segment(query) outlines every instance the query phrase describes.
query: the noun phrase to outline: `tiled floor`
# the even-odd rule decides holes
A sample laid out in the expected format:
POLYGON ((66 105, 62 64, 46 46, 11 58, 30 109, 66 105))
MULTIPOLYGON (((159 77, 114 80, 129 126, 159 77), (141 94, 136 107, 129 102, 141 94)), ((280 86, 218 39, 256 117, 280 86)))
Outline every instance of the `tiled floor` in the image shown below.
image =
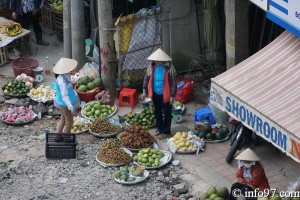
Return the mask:
MULTIPOLYGON (((262 160, 261 162, 263 165, 270 184, 271 188, 276 188, 282 191, 286 190, 288 185, 291 181, 295 181, 300 175, 300 165, 283 154, 276 152, 276 148, 271 145, 267 143, 263 143, 262 145, 256 148, 256 153, 260 156, 262 160), (267 157, 271 159, 263 159, 267 157)), ((229 181, 236 182, 235 175, 237 167, 237 163, 235 159, 231 164, 226 164, 225 158, 228 152, 229 148, 229 142, 227 141, 222 143, 214 143, 206 144, 205 150, 202 154, 200 159, 204 163, 229 181)))

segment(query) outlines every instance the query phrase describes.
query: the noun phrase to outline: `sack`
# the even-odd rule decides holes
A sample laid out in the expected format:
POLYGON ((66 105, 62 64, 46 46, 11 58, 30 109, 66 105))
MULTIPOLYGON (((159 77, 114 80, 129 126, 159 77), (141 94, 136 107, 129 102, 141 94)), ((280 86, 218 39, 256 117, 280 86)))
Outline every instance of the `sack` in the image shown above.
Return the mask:
POLYGON ((189 80, 183 80, 181 76, 177 78, 177 92, 175 98, 175 100, 180 102, 181 103, 185 104, 193 100, 194 100, 194 96, 193 92, 194 86, 194 82, 188 79, 189 80))

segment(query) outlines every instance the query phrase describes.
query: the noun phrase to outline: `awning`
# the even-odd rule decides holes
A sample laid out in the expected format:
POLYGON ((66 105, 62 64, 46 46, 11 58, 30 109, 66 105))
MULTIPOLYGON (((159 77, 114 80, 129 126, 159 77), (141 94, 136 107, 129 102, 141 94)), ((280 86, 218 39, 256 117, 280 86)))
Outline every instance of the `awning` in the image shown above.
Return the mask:
POLYGON ((226 112, 233 117, 240 120, 246 126, 284 152, 298 162, 300 162, 300 39, 286 30, 270 44, 249 58, 223 73, 212 79, 210 98, 211 103, 226 112))

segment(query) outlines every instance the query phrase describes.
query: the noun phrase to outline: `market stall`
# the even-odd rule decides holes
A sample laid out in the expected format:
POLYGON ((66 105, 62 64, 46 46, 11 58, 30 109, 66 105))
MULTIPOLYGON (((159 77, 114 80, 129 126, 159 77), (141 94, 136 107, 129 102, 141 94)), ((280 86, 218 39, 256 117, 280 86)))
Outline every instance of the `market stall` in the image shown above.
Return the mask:
POLYGON ((300 107, 299 103, 300 97, 300 38, 286 31, 263 49, 241 63, 212 79, 210 98, 211 103, 240 121, 247 127, 269 142, 296 161, 300 163, 300 133, 299 135, 300 107))

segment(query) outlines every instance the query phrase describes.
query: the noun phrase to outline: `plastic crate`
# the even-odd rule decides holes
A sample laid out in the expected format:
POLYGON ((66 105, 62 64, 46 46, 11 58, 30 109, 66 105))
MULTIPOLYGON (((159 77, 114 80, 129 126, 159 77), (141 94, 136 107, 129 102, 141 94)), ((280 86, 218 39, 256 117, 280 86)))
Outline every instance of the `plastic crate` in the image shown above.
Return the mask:
POLYGON ((76 144, 77 146, 76 140, 76 136, 75 134, 67 133, 52 133, 46 132, 46 148, 45 150, 46 158, 59 159, 76 159, 76 144))
POLYGON ((49 6, 44 6, 41 11, 42 15, 42 24, 47 27, 51 29, 54 29, 53 17, 52 12, 52 8, 49 6))
POLYGON ((63 30, 63 13, 56 12, 52 10, 52 13, 54 17, 54 26, 56 30, 63 30))

